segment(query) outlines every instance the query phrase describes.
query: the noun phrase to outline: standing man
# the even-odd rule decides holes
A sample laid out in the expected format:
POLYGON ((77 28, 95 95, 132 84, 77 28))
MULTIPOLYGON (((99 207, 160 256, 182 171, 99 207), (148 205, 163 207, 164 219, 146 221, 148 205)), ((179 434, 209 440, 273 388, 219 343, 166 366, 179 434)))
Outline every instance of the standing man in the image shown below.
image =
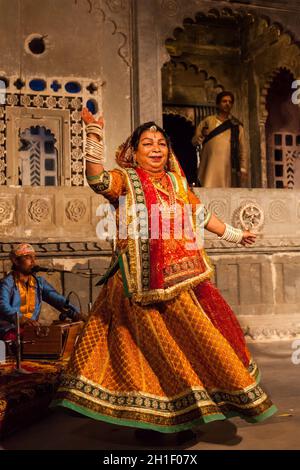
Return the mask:
POLYGON ((0 281, 0 338, 8 339, 6 336, 10 331, 15 329, 15 313, 18 312, 21 326, 37 326, 39 323, 39 319, 42 303, 44 301, 63 313, 74 321, 79 320, 79 312, 76 307, 68 303, 67 299, 56 291, 43 277, 34 275, 34 268, 36 264, 35 251, 31 244, 23 243, 18 245, 10 254, 10 258, 12 262, 12 271, 0 281))
POLYGON ((234 103, 234 95, 229 91, 223 91, 217 95, 216 102, 218 109, 218 113, 207 117, 198 125, 195 135, 192 141, 193 145, 202 145, 200 165, 198 171, 198 179, 203 187, 242 187, 247 185, 248 173, 248 157, 246 147, 244 131, 242 123, 230 114, 234 103))

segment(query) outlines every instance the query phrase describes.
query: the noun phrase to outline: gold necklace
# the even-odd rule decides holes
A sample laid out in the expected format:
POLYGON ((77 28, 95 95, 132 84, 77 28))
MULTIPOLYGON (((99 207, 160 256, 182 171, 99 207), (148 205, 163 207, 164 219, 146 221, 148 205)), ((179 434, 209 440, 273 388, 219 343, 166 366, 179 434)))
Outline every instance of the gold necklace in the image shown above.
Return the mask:
POLYGON ((159 200, 160 204, 160 212, 161 210, 163 216, 165 217, 169 217, 176 212, 176 196, 172 181, 169 175, 165 174, 168 180, 168 189, 164 187, 160 182, 156 183, 152 181, 155 192, 158 200, 159 200), (169 202, 169 203, 164 200, 161 196, 158 189, 161 189, 168 192, 169 202))

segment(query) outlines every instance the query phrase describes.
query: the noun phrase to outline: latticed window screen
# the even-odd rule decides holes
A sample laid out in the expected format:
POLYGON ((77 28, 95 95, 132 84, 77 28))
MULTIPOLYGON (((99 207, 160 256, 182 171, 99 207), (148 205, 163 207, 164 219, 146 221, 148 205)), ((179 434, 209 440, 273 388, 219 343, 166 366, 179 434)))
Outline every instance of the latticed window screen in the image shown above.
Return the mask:
POLYGON ((290 188, 288 189, 298 188, 300 184, 299 164, 300 150, 300 135, 289 133, 273 133, 272 138, 270 152, 270 158, 272 167, 274 186, 277 188, 290 188))
POLYGON ((57 150, 55 146, 55 138, 50 130, 45 129, 45 127, 35 126, 22 132, 20 136, 20 149, 19 176, 20 184, 24 186, 58 186, 58 171, 57 150))

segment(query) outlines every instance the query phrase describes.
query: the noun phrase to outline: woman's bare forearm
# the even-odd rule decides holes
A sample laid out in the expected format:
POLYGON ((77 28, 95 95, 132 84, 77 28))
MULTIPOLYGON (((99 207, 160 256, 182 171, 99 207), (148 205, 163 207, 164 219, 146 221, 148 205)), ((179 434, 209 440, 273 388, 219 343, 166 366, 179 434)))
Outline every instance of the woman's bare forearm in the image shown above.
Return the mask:
POLYGON ((224 223, 218 219, 216 215, 213 212, 208 223, 205 228, 209 231, 219 236, 221 236, 224 234, 225 228, 226 228, 224 223))
POLYGON ((97 164, 86 161, 86 175, 89 176, 94 176, 99 174, 103 172, 104 170, 104 166, 101 164, 97 164))

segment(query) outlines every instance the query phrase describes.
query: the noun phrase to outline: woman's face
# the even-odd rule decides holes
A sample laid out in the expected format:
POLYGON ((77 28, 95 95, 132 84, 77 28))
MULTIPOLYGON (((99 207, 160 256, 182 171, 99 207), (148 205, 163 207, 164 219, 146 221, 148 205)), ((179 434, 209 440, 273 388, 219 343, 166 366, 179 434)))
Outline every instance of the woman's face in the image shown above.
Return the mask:
POLYGON ((137 164, 142 168, 147 171, 155 173, 161 172, 166 164, 169 152, 167 142, 165 138, 162 133, 158 131, 154 132, 149 130, 145 130, 141 135, 139 142, 138 147, 135 154, 137 164))

